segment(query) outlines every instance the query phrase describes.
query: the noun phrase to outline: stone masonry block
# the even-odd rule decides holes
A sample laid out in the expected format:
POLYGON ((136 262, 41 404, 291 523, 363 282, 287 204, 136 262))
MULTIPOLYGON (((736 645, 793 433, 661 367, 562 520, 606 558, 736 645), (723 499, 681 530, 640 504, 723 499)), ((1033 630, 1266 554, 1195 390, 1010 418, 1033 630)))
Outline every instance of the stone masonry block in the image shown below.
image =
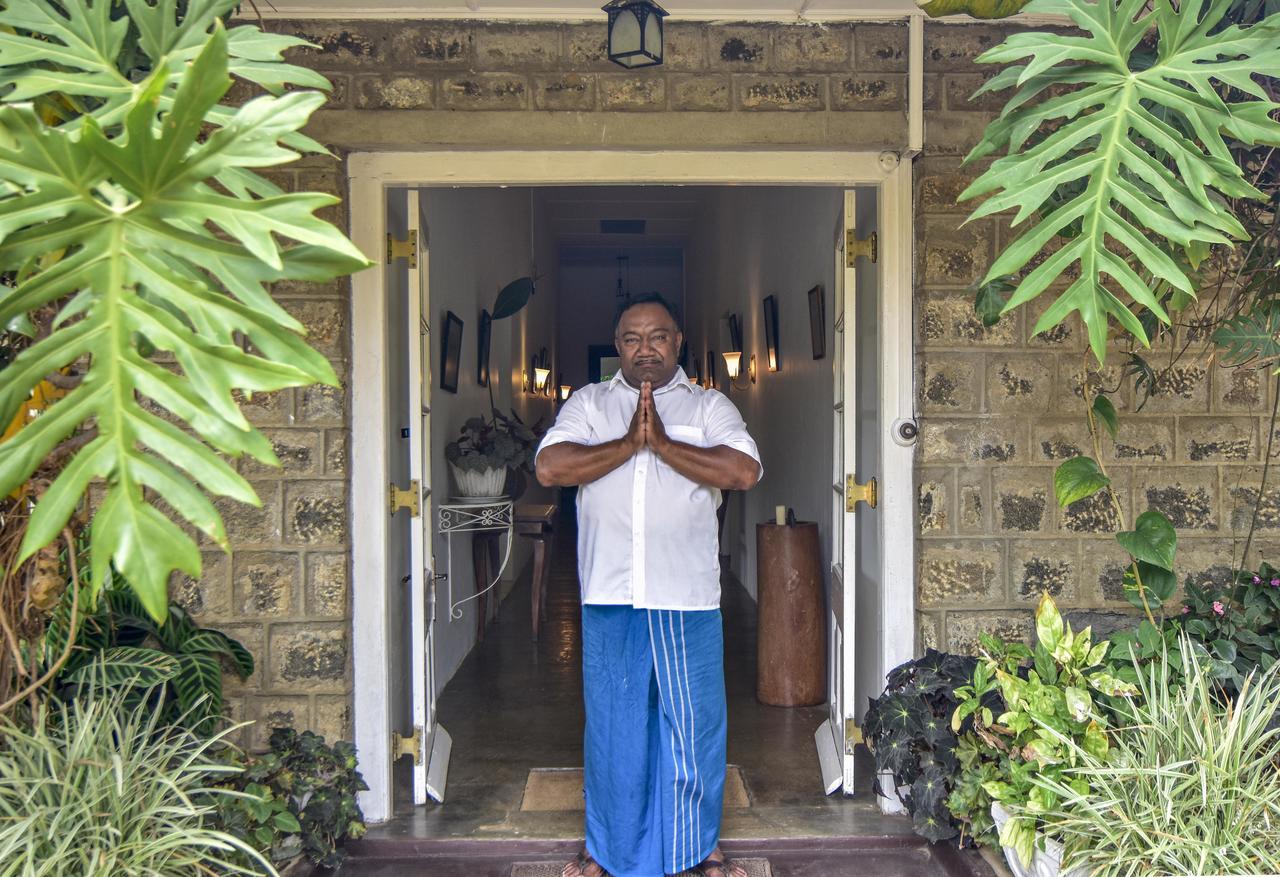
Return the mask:
POLYGON ((978 413, 980 400, 979 374, 982 362, 981 357, 952 354, 933 354, 922 360, 921 403, 922 411, 933 413, 978 413))
POLYGON ((959 203, 959 197, 978 175, 970 169, 961 170, 955 161, 943 159, 926 159, 917 186, 918 198, 917 202, 919 211, 928 213, 966 214, 974 202, 959 203))
POLYGON ((1041 413, 1049 409, 1053 400, 1053 380, 1054 370, 1052 361, 1043 356, 998 354, 987 356, 985 375, 987 409, 994 413, 1022 414, 1041 413))
POLYGON ((994 75, 995 68, 985 73, 976 74, 951 73, 943 77, 944 84, 943 91, 947 109, 954 111, 973 111, 1000 112, 1012 94, 1011 90, 988 92, 976 95, 981 86, 994 75))
POLYGON ((353 737, 351 703, 346 695, 317 695, 314 700, 312 726, 314 732, 321 735, 329 745, 339 741, 351 741, 353 737))
POLYGON ((656 111, 666 109, 666 79, 660 74, 627 73, 615 75, 600 75, 599 80, 601 107, 605 110, 644 111, 656 111))
POLYGON ((668 22, 664 27, 662 67, 667 70, 680 72, 685 71, 704 70, 707 66, 707 46, 708 30, 706 26, 697 22, 668 22))
POLYGON ((722 70, 765 70, 770 68, 770 27, 762 25, 712 25, 707 28, 708 59, 711 69, 722 70))
POLYGON ((346 544, 348 537, 346 483, 341 481, 288 482, 285 487, 285 512, 287 541, 292 544, 339 547, 346 544))
POLYGON ((285 60, 319 71, 333 70, 379 70, 387 64, 391 56, 391 28, 384 24, 362 21, 283 21, 274 23, 273 31, 300 37, 313 44, 314 48, 300 47, 285 51, 285 60))
POLYGON ((237 616, 243 618, 273 618, 286 617, 296 614, 301 562, 299 555, 291 552, 237 552, 234 557, 233 586, 237 616))
POLYGON ((272 730, 277 727, 293 727, 299 729, 307 729, 311 728, 310 699, 305 696, 259 695, 249 699, 248 718, 255 723, 250 727, 249 744, 250 751, 263 752, 268 749, 272 730))
POLYGON ((379 75, 356 77, 355 106, 359 109, 428 109, 434 106, 434 83, 432 79, 419 76, 396 76, 379 75))
POLYGON ((1257 437, 1257 422, 1254 417, 1183 417, 1178 419, 1179 459, 1185 462, 1246 462, 1259 458, 1259 445, 1257 437))
POLYGON ((270 634, 270 682, 274 689, 343 694, 350 676, 348 631, 344 623, 311 624, 272 624, 270 634))
POLYGON ((808 72, 850 70, 852 65, 853 26, 845 24, 826 25, 803 25, 779 28, 774 33, 774 69, 781 71, 804 71, 808 72))
POLYGON ((319 384, 315 384, 299 389, 297 403, 298 417, 301 422, 309 424, 338 426, 346 423, 347 413, 347 397, 345 385, 345 378, 340 369, 339 374, 340 386, 334 387, 319 384))
POLYGON ((974 540, 945 540, 929 538, 922 540, 919 585, 921 606, 968 605, 986 603, 999 603, 1005 600, 1003 543, 996 541, 974 540))
MULTIPOLYGON (((1100 391, 1124 384, 1121 367, 1114 362, 1115 357, 1109 357, 1107 365, 1100 368, 1091 358, 1087 370, 1082 364, 1079 356, 1063 356, 1058 359, 1059 364, 1052 408, 1060 416, 1086 416, 1085 388, 1086 380, 1090 391, 1089 396, 1090 404, 1100 391)), ((1123 393, 1110 393, 1109 397, 1117 411, 1122 412, 1129 408, 1123 393)))
MULTIPOLYGON (((974 296, 969 291, 929 291, 923 295, 919 328, 922 344, 925 348, 991 346, 998 347, 1015 346, 1018 342, 1020 315, 1015 312, 1004 316, 992 327, 985 326, 974 311, 974 296)), ((927 352, 924 356, 926 361, 935 354, 927 352)))
POLYGON ((1079 597, 1080 577, 1079 545, 1076 540, 1012 540, 1009 547, 1009 579, 1015 598, 1021 602, 1037 603, 1042 593, 1046 592, 1066 605, 1074 604, 1079 597))
POLYGON ((1120 518, 1116 510, 1117 499, 1123 519, 1131 523, 1134 517, 1132 505, 1133 479, 1131 469, 1113 466, 1107 470, 1111 480, 1110 491, 1102 490, 1086 498, 1075 502, 1064 508, 1056 506, 1056 495, 1054 501, 1057 512, 1058 528, 1063 531, 1080 534, 1110 534, 1118 529, 1120 518))
POLYGON ((729 111, 732 106, 732 97, 729 77, 722 75, 696 74, 672 74, 667 77, 671 110, 692 111, 729 111))
POLYGON ((966 467, 959 468, 957 473, 958 495, 958 533, 973 535, 982 535, 991 533, 992 507, 989 472, 986 467, 966 467))
POLYGON ((289 389, 267 392, 259 392, 247 395, 239 391, 233 392, 233 397, 248 421, 255 426, 278 425, 285 425, 291 422, 293 417, 293 391, 289 389))
POLYGON ((1149 509, 1157 510, 1165 514, 1177 529, 1183 531, 1215 531, 1219 530, 1218 475, 1216 467, 1183 467, 1174 468, 1164 467, 1149 467, 1138 471, 1134 511, 1139 514, 1149 509))
POLYGON ((938 111, 928 113, 924 120, 924 153, 926 157, 943 156, 964 156, 981 140, 989 121, 996 116, 992 113, 969 111, 938 111))
POLYGON ((1084 539, 1081 548, 1082 560, 1080 589, 1078 602, 1085 604, 1097 604, 1128 605, 1123 583, 1125 570, 1131 562, 1130 556, 1111 538, 1084 539))
POLYGON ((1066 608, 1063 612, 1063 618, 1073 631, 1079 632, 1087 628, 1091 631, 1091 639, 1095 643, 1104 638, 1109 638, 1118 632, 1130 629, 1138 625, 1142 619, 1141 611, 1134 607, 1123 611, 1115 609, 1080 609, 1066 608))
POLYGON ((245 476, 254 478, 305 477, 321 474, 323 461, 321 455, 323 436, 322 431, 313 429, 296 429, 262 428, 262 433, 271 442, 273 450, 281 463, 279 467, 265 465, 247 456, 241 459, 240 470, 245 476))
POLYGON ((917 632, 916 636, 917 654, 929 649, 942 649, 941 626, 941 612, 916 612, 917 620, 917 632))
POLYGON ((347 441, 348 435, 346 429, 330 429, 325 431, 325 455, 324 470, 326 475, 345 475, 347 468, 347 441))
POLYGON ((254 669, 248 678, 242 679, 235 673, 224 669, 223 678, 224 693, 240 694, 260 691, 263 687, 263 681, 267 676, 265 666, 267 659, 264 625, 259 623, 239 623, 233 624, 219 623, 217 628, 243 645, 254 658, 254 669))
POLYGON ((1004 532, 1038 533, 1047 531, 1051 527, 1053 515, 1050 505, 1053 501, 1052 469, 1048 467, 998 467, 992 472, 996 525, 998 530, 1004 532))
POLYGON ((926 216, 923 220, 922 275, 921 282, 928 284, 941 284, 967 286, 979 280, 990 264, 991 254, 991 224, 981 220, 961 227, 958 218, 926 216))
POLYGON ((1001 43, 1004 37, 999 28, 983 25, 961 25, 931 22, 926 24, 924 37, 925 65, 928 71, 952 71, 969 72, 985 69, 986 65, 977 64, 974 59, 983 52, 1001 43))
POLYGON ((1035 328, 1044 311, 1054 303, 1057 294, 1051 290, 1024 305, 1028 347, 1048 349, 1067 352, 1074 352, 1082 349, 1087 340, 1081 326, 1078 314, 1072 313, 1064 320, 1040 332, 1035 332, 1035 328))
POLYGON ((470 26, 446 22, 432 23, 419 23, 398 22, 392 42, 394 56, 399 65, 417 68, 448 69, 464 68, 472 66, 474 41, 470 26))
POLYGON ((528 88, 524 77, 518 74, 498 73, 467 73, 443 77, 440 82, 439 98, 441 106, 448 109, 473 110, 508 110, 525 108, 528 103, 528 88))
POLYGON ((607 53, 607 33, 602 27, 585 26, 571 26, 567 29, 564 42, 564 67, 574 70, 582 70, 615 71, 619 69, 613 62, 609 61, 607 53))
POLYGON ((1021 461, 1026 453, 1024 435, 1026 430, 1021 422, 1012 418, 991 419, 987 418, 959 419, 933 418, 922 418, 921 446, 923 460, 930 463, 953 462, 994 464, 1021 461))
POLYGON ((953 529, 954 476, 952 470, 944 468, 919 469, 917 507, 919 519, 919 531, 921 535, 948 533, 953 529))
POLYGON ((907 85, 905 76, 897 74, 850 74, 831 78, 832 109, 856 111, 870 109, 898 109, 906 106, 907 85))
POLYGON ((201 573, 197 579, 176 571, 171 575, 169 589, 170 599, 179 604, 199 622, 229 618, 231 605, 230 572, 230 560, 227 554, 221 551, 206 551, 201 553, 201 573))
POLYGON ((1120 419, 1115 440, 1111 442, 1108 437, 1103 439, 1104 453, 1108 459, 1124 462, 1151 462, 1172 460, 1174 454, 1173 423, 1170 419, 1140 418, 1126 416, 1120 419))
POLYGON ((989 633, 1007 641, 1021 641, 1030 643, 1033 637, 1034 625, 1032 610, 1028 609, 1020 612, 1013 610, 978 612, 947 612, 945 628, 947 651, 959 654, 977 654, 980 648, 980 634, 989 633))
POLYGON ((854 40, 855 69, 859 71, 878 72, 906 72, 908 65, 908 37, 907 26, 900 24, 860 24, 855 27, 854 40))
POLYGON ((1061 462, 1076 456, 1092 454, 1091 441, 1086 423, 1078 418, 1069 419, 1037 419, 1032 425, 1032 458, 1036 460, 1061 462))
POLYGON ((561 31, 557 25, 492 23, 476 25, 473 34, 475 60, 478 69, 499 70, 509 70, 535 68, 544 69, 557 65, 561 56, 561 31))
POLYGON ((1145 413, 1204 413, 1208 411, 1209 389, 1209 367, 1207 363, 1190 361, 1177 364, 1162 370, 1157 366, 1157 378, 1154 391, 1144 409, 1145 413))
MULTIPOLYGON (((1179 574, 1182 589, 1191 584, 1202 588, 1210 585, 1225 589, 1231 585, 1236 561, 1242 546, 1229 539, 1215 538, 1190 538, 1179 541, 1176 570, 1179 574)), ((1180 592, 1173 601, 1180 601, 1184 595, 1180 592)))
POLYGON ((321 618, 345 618, 348 614, 349 572, 349 558, 345 552, 308 552, 306 559, 305 611, 308 617, 321 618))
MULTIPOLYGON (((282 528, 281 495, 278 481, 260 481, 251 483, 261 502, 261 507, 251 506, 226 497, 214 499, 214 504, 222 516, 229 541, 237 548, 278 543, 281 538, 282 528)), ((207 541, 207 537, 201 536, 201 541, 207 541)))
MULTIPOLYGON (((1235 535, 1244 536, 1253 521, 1256 507, 1256 529, 1260 531, 1280 530, 1280 480, 1274 467, 1269 471, 1265 491, 1260 494, 1262 470, 1259 466, 1245 467, 1230 467, 1224 476, 1224 483, 1227 496, 1225 502, 1231 530, 1235 535)), ((1263 558, 1274 563, 1275 557, 1263 558)))
POLYGON ((813 76, 762 75, 735 77, 735 88, 738 106, 744 110, 809 111, 824 109, 826 100, 826 77, 813 76))
POLYGON ((542 110, 590 110, 594 108, 596 92, 594 78, 580 73, 565 73, 561 74, 540 74, 533 77, 534 108, 542 110))
POLYGON ((1213 410, 1226 413, 1265 413, 1268 381, 1267 373, 1264 369, 1219 367, 1212 369, 1213 401, 1213 410))

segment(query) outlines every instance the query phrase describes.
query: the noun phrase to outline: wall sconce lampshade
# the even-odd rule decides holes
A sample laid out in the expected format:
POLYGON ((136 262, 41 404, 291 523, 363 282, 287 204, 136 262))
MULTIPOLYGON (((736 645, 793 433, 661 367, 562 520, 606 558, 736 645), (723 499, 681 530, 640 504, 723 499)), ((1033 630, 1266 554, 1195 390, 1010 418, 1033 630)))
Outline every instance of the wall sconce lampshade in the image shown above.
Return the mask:
POLYGON ((742 355, 741 351, 725 351, 723 355, 726 365, 726 371, 731 381, 737 379, 741 371, 741 363, 742 355))
POLYGON ((541 367, 536 367, 534 371, 535 377, 535 386, 537 391, 541 392, 545 390, 547 386, 547 382, 550 374, 549 368, 541 367))
POLYGON ((561 401, 567 400, 571 393, 572 387, 568 385, 561 385, 559 388, 559 396, 561 401))
POLYGON ((663 59, 663 27, 662 20, 668 13, 651 0, 612 0, 601 8, 608 14, 608 56, 611 61, 630 69, 661 64, 663 59))

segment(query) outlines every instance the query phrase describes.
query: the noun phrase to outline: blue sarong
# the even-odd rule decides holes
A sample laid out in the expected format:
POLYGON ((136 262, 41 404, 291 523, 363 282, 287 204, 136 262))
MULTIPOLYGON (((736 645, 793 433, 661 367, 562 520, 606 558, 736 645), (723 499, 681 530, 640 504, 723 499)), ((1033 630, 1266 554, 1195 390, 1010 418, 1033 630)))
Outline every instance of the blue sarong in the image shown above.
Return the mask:
POLYGON ((722 620, 720 610, 682 611, 636 609, 628 606, 584 605, 582 627, 585 712, 584 773, 586 849, 612 877, 654 877, 682 872, 708 858, 719 838, 726 762, 726 705, 724 685, 722 620))

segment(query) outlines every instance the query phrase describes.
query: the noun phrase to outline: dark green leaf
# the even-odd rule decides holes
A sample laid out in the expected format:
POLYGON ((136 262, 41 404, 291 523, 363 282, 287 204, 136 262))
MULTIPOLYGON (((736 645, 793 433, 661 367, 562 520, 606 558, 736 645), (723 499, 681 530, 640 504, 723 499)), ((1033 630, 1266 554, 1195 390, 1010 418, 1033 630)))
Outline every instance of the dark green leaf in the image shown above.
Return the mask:
POLYGON ((1010 277, 998 277, 978 286, 975 300, 975 311, 985 327, 990 327, 997 324, 1007 304, 1010 292, 1014 287, 1010 277))
POLYGON ((1116 533, 1116 539, 1125 550, 1138 559, 1168 570, 1173 568, 1177 539, 1176 531, 1168 518, 1158 511, 1150 510, 1137 517, 1134 530, 1116 533))
POLYGON ((1100 394, 1094 397, 1092 408, 1095 418, 1103 424, 1113 441, 1116 436, 1118 423, 1116 410, 1113 404, 1107 396, 1100 394))
POLYGON ((499 293, 493 309, 492 320, 504 319, 517 313, 525 306, 534 292, 534 284, 531 277, 521 277, 506 285, 499 293))

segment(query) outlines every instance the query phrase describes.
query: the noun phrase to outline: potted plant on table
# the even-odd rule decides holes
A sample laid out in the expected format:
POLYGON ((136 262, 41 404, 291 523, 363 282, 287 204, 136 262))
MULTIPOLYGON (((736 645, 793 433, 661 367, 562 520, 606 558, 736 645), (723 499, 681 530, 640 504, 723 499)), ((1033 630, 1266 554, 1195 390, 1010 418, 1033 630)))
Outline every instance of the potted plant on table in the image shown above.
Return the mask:
POLYGON ((535 450, 542 431, 541 420, 529 427, 513 411, 509 418, 494 408, 491 421, 479 416, 471 418, 462 426, 460 437, 446 445, 445 454, 453 472, 459 496, 476 498, 494 498, 505 495, 515 496, 522 492, 524 475, 532 473, 535 450), (514 476, 513 488, 508 491, 508 476, 514 476))

